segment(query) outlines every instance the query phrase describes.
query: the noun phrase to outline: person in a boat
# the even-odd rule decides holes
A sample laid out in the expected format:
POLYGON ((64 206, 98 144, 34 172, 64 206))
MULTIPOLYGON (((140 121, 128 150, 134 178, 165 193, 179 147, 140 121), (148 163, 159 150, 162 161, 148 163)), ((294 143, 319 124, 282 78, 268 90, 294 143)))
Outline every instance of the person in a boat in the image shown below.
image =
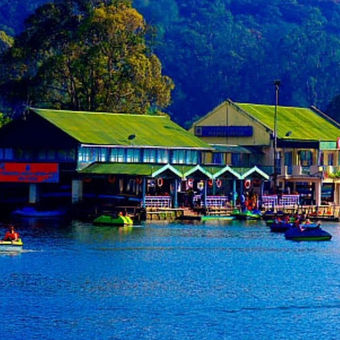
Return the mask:
POLYGON ((290 222, 290 218, 289 215, 285 215, 284 219, 284 223, 288 223, 287 224, 290 222))
POLYGON ((19 239, 19 235, 15 230, 14 226, 12 225, 10 225, 7 232, 6 233, 3 239, 5 241, 17 241, 19 239))

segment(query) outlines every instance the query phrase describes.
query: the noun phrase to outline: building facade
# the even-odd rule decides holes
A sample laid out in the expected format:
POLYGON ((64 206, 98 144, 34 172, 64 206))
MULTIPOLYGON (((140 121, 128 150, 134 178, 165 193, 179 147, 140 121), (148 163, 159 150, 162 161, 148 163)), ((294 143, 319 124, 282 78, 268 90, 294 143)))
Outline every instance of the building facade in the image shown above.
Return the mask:
MULTIPOLYGON (((340 146, 339 140, 340 134, 340 125, 315 107, 307 108, 287 107, 277 106, 277 142, 276 157, 274 157, 274 125, 275 107, 271 105, 265 105, 242 103, 237 103, 227 100, 198 121, 193 124, 190 131, 207 143, 216 148, 213 152, 206 152, 203 157, 212 162, 218 160, 231 166, 238 162, 243 161, 249 162, 249 166, 256 166, 276 176, 277 185, 281 194, 292 194, 299 195, 299 203, 319 205, 333 203, 340 204, 339 170, 340 160, 339 154, 340 146), (274 159, 276 159, 276 164, 274 169, 274 159)), ((271 188, 267 187, 268 195, 271 188)))

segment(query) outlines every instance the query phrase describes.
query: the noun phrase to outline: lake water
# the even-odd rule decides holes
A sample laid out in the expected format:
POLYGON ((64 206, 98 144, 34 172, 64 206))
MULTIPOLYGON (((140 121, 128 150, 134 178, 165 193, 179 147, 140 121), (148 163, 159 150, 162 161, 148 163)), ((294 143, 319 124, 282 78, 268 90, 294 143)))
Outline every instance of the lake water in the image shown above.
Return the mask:
MULTIPOLYGON (((322 226, 334 236, 331 242, 294 242, 285 240, 283 234, 271 233, 263 222, 207 222, 203 224, 151 223, 139 228, 119 228, 97 227, 77 221, 69 222, 34 220, 22 220, 15 223, 25 243, 23 253, 17 254, 0 254, 0 292, 1 338, 16 339, 340 339, 340 225, 329 223, 322 226)), ((5 232, 4 226, 0 231, 5 232)))

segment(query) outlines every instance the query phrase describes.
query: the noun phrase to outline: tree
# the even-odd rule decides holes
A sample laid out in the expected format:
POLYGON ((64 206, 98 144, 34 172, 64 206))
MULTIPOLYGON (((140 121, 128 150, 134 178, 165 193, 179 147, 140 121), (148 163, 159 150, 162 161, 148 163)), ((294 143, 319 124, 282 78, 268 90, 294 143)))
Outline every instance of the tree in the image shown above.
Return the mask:
POLYGON ((338 95, 336 95, 329 104, 326 110, 326 113, 331 117, 338 122, 340 122, 340 94, 338 95))
POLYGON ((7 97, 20 102, 26 102, 34 106, 79 110, 145 113, 163 108, 169 105, 173 82, 169 77, 162 75, 161 63, 155 54, 151 53, 146 44, 147 27, 141 14, 133 8, 129 0, 94 1, 84 0, 64 0, 42 6, 26 21, 26 29, 15 40, 13 47, 5 54, 3 60, 7 69, 2 80, 2 88, 7 97))

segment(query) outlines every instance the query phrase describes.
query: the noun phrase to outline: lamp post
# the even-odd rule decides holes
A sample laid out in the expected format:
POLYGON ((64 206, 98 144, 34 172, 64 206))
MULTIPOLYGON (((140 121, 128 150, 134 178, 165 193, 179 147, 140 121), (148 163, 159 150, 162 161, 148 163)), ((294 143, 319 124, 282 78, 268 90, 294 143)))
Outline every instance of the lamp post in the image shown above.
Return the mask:
POLYGON ((273 184, 273 189, 275 194, 277 190, 277 168, 276 170, 277 164, 278 155, 277 152, 277 128, 278 112, 279 96, 280 80, 276 80, 274 81, 275 91, 275 105, 274 124, 274 161, 273 184))

